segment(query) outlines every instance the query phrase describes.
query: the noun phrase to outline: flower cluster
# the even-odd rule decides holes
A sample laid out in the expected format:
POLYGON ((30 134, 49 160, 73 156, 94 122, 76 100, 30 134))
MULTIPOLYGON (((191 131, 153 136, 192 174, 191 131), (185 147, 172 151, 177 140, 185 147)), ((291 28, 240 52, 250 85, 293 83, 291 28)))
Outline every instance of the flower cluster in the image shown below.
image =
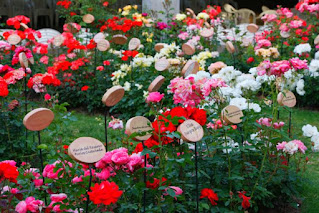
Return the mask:
POLYGON ((292 155, 298 152, 298 151, 304 154, 307 149, 307 148, 302 141, 298 140, 294 140, 287 142, 283 141, 283 142, 277 144, 276 147, 278 151, 281 150, 285 153, 292 155))

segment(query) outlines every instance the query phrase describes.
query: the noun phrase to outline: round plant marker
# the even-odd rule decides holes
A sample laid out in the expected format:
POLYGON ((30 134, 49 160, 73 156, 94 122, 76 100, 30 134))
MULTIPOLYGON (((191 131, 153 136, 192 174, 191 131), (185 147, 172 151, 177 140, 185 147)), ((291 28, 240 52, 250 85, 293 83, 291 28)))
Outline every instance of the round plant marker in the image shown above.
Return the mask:
POLYGON ((155 69, 158 71, 162 71, 167 70, 170 66, 170 65, 169 61, 165 58, 163 58, 159 59, 158 61, 156 61, 155 65, 155 69))
POLYGON ((20 27, 21 25, 24 29, 28 29, 29 28, 26 24, 22 23, 20 23, 20 27))
POLYGON ((227 41, 226 44, 226 48, 229 53, 233 54, 235 51, 235 49, 231 41, 227 41))
POLYGON ((71 158, 81 163, 83 163, 92 164, 97 162, 103 158, 106 152, 105 146, 98 140, 94 138, 90 137, 80 137, 71 143, 68 148, 68 153, 71 158))
POLYGON ((290 33, 289 32, 281 31, 280 34, 282 38, 289 38, 290 37, 290 33))
POLYGON ((204 24, 205 24, 206 28, 210 29, 211 28, 213 27, 206 21, 204 24))
POLYGON ((319 44, 319 36, 318 34, 314 40, 314 44, 317 45, 319 44))
POLYGON ((127 37, 123 35, 114 35, 112 38, 112 42, 116 43, 114 44, 124 45, 127 41, 127 37))
POLYGON ((28 60, 25 53, 24 52, 20 52, 22 53, 19 53, 19 60, 21 67, 26 68, 28 67, 28 60))
POLYGON ((161 49, 165 47, 163 46, 166 44, 162 43, 157 43, 154 48, 156 50, 154 51, 160 52, 161 49))
POLYGON ((82 18, 84 22, 88 24, 92 23, 95 19, 93 15, 89 14, 87 14, 82 17, 82 18))
POLYGON ((101 40, 105 40, 105 35, 101 32, 97 33, 93 38, 93 40, 97 43, 101 40))
POLYGON ((125 91, 123 87, 119 86, 113 86, 112 88, 108 89, 102 98, 102 101, 106 106, 111 107, 115 105, 123 98, 125 91))
MULTIPOLYGON (((128 120, 126 124, 126 132, 129 136, 134 133, 144 132, 148 132, 152 130, 153 130, 151 123, 148 119, 142 116, 137 116, 128 120)), ((144 141, 148 139, 152 136, 152 132, 150 132, 145 135, 141 136, 137 136, 133 138, 140 141, 144 141)))
POLYGON ((286 91, 284 92, 280 92, 277 97, 277 99, 278 103, 282 106, 286 106, 291 108, 295 106, 296 104, 296 98, 294 94, 290 91, 286 91))
POLYGON ((29 58, 28 59, 29 63, 33 65, 35 63, 34 58, 35 57, 31 57, 29 58))
POLYGON ((177 131, 180 132, 183 140, 189 142, 196 142, 200 141, 203 137, 204 136, 204 132, 202 127, 199 123, 194 120, 190 119, 189 119, 185 121, 178 127, 177 131))
POLYGON ((26 128, 31 131, 39 131, 44 129, 50 125, 54 118, 54 114, 50 109, 44 108, 39 108, 33 110, 26 115, 23 120, 23 123, 26 128))
POLYGON ((130 41, 128 46, 129 50, 134 50, 138 49, 141 44, 141 43, 140 39, 136 38, 132 38, 130 41))
POLYGON ((198 62, 194 60, 189 60, 185 65, 182 70, 181 72, 182 76, 183 74, 185 78, 186 77, 191 74, 196 74, 199 70, 199 66, 200 66, 198 62))
POLYGON ((165 80, 165 79, 166 78, 161 75, 160 75, 156 77, 149 86, 148 89, 149 92, 154 92, 158 91, 160 87, 161 87, 165 80))
POLYGON ((13 45, 17 45, 21 40, 20 36, 17 35, 17 34, 13 34, 9 36, 7 40, 8 40, 9 44, 13 45))
POLYGON ((55 37, 53 41, 53 44, 58 47, 62 45, 64 41, 64 37, 61 35, 59 35, 55 37))
POLYGON ((104 40, 99 40, 99 42, 97 44, 97 48, 99 51, 103 51, 102 52, 107 50, 110 46, 110 44, 107 40, 103 39, 104 40))
POLYGON ((209 38, 213 36, 214 34, 214 28, 204 28, 200 31, 200 35, 205 38, 209 38))
POLYGON ((256 33, 257 32, 259 28, 258 25, 254 24, 248 24, 247 29, 250 33, 256 33))
POLYGON ((196 51, 194 45, 187 43, 186 43, 182 45, 182 49, 185 54, 188 55, 193 55, 195 52, 196 51))
POLYGON ((242 121, 241 117, 243 117, 243 113, 241 109, 240 110, 237 106, 231 105, 230 105, 226 107, 222 110, 222 119, 226 121, 229 124, 237 124, 241 122, 242 121))
POLYGON ((187 16, 191 16, 193 18, 197 17, 196 16, 195 12, 190 8, 186 8, 186 11, 185 9, 187 16))

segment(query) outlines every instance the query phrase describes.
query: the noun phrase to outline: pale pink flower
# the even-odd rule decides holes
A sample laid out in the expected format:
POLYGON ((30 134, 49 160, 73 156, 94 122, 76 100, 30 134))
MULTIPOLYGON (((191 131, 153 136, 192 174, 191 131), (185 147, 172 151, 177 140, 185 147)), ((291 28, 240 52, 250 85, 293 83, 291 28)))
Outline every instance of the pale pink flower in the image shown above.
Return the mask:
POLYGON ((188 37, 189 36, 187 32, 182 32, 178 35, 178 39, 179 38, 183 40, 186 40, 188 37))
POLYGON ((51 201, 57 203, 55 202, 60 202, 67 198, 67 195, 63 193, 59 193, 61 194, 52 194, 50 197, 51 201))
POLYGON ((75 184, 76 183, 83 182, 83 176, 81 175, 80 177, 76 176, 76 177, 72 179, 72 183, 75 184))
MULTIPOLYGON (((178 196, 182 194, 183 192, 183 190, 179 187, 174 186, 170 186, 166 188, 165 191, 166 193, 163 195, 168 195, 167 191, 168 189, 172 189, 175 193, 176 196, 178 196)), ((178 199, 176 197, 173 198, 178 199)))
POLYGON ((281 143, 279 143, 276 145, 277 151, 282 150, 284 149, 286 144, 288 143, 284 141, 281 143))
POLYGON ((48 64, 49 57, 47 56, 43 56, 40 58, 40 62, 44 64, 48 64))
POLYGON ((273 125, 274 129, 281 129, 284 125, 286 123, 282 122, 275 122, 273 125))
POLYGON ((115 119, 112 115, 112 121, 110 121, 108 127, 114 129, 123 129, 123 124, 122 120, 119 119, 115 119))
POLYGON ((287 24, 286 23, 282 23, 284 24, 281 24, 279 28, 281 30, 279 31, 288 32, 290 30, 287 24))
POLYGON ((270 47, 272 45, 270 41, 266 39, 262 39, 258 41, 257 42, 257 46, 256 44, 255 50, 259 49, 263 47, 270 47))
POLYGON ((265 22, 272 22, 276 20, 277 19, 277 15, 275 14, 265 14, 261 19, 265 22))
POLYGON ((308 69, 308 63, 306 59, 304 60, 300 60, 300 59, 296 57, 297 58, 293 58, 289 60, 294 69, 297 70, 308 69))
POLYGON ((96 175, 99 179, 103 180, 107 180, 111 175, 110 171, 108 170, 110 169, 104 168, 100 173, 96 173, 96 175))
POLYGON ((295 143, 298 147, 299 151, 303 153, 304 154, 307 149, 307 148, 302 141, 298 140, 292 140, 291 142, 295 143))
POLYGON ((101 71, 105 70, 104 69, 104 67, 102 66, 98 66, 96 69, 96 70, 101 71))
POLYGON ((117 152, 111 156, 113 157, 111 158, 114 163, 118 165, 122 165, 128 163, 130 159, 127 153, 128 152, 117 152))

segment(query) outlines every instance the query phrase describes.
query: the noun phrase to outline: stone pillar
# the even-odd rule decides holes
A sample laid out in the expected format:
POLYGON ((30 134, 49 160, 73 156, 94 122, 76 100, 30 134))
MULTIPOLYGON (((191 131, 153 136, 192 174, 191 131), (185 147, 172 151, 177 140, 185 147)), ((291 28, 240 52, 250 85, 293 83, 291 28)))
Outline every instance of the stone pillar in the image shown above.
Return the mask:
MULTIPOLYGON (((162 14, 158 12, 160 11, 164 11, 165 12, 163 5, 163 2, 165 2, 165 0, 143 0, 142 3, 142 8, 143 12, 149 13, 152 10, 157 12, 157 17, 165 22, 167 22, 166 18, 166 14, 162 14)), ((171 0, 171 6, 170 6, 173 10, 170 11, 171 14, 176 14, 180 12, 180 0, 171 0)))

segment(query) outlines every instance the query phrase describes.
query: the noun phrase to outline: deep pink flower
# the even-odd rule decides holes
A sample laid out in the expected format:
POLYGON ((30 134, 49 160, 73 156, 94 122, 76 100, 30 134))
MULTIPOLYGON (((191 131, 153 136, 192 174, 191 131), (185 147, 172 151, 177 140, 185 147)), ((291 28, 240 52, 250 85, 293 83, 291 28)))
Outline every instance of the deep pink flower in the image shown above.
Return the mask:
POLYGON ((164 94, 160 94, 159 92, 151 92, 150 94, 149 92, 148 98, 147 96, 146 102, 149 103, 153 102, 154 103, 156 102, 157 103, 161 101, 164 96, 164 94))

